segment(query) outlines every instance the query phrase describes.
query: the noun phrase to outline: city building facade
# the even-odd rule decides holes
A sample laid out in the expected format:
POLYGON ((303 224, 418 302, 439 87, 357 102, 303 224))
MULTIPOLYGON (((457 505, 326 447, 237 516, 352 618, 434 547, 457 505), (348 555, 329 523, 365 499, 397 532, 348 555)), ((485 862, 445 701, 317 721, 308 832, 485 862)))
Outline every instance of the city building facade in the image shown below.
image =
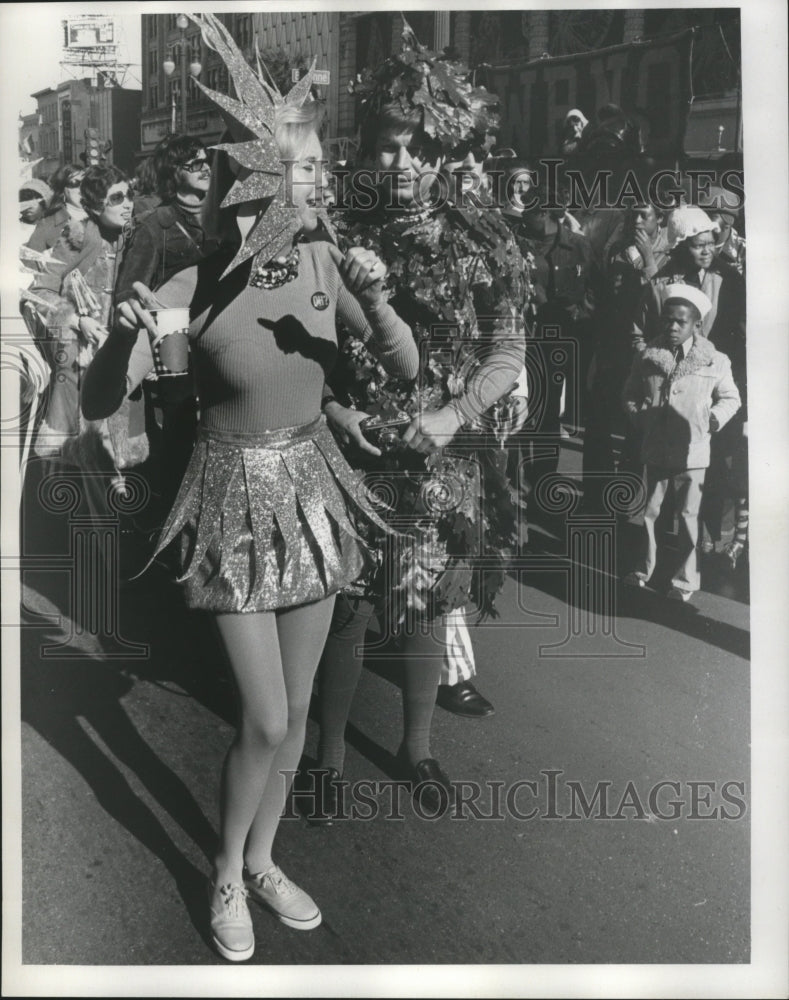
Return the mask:
MULTIPOLYGON (((687 27, 699 27, 694 37, 693 89, 696 96, 689 123, 695 153, 709 142, 730 150, 739 149, 739 11, 689 8, 671 9, 530 11, 518 10, 408 11, 406 16, 421 42, 437 50, 448 46, 474 69, 479 81, 492 87, 496 68, 520 65, 547 57, 565 57, 632 42, 668 36, 687 27)), ((319 87, 319 96, 326 101, 326 120, 323 139, 328 158, 343 159, 353 147, 359 111, 347 84, 366 68, 372 68, 401 46, 403 15, 387 11, 321 12, 229 13, 218 15, 252 65, 256 47, 281 69, 303 69, 316 57, 318 69, 329 72, 329 83, 319 87)), ((214 90, 228 91, 227 72, 217 55, 202 44, 199 27, 191 22, 185 30, 177 28, 176 15, 142 15, 142 60, 143 94, 139 155, 147 155, 169 131, 182 131, 181 57, 201 64, 200 81, 214 90), (170 57, 176 69, 168 78, 162 65, 170 57)), ((217 142, 225 129, 222 119, 189 76, 187 87, 187 129, 208 144, 217 142)), ((582 108, 591 120, 597 108, 582 108)))
POLYGON ((80 161, 87 153, 86 136, 88 128, 96 130, 105 161, 116 165, 127 172, 133 171, 139 142, 140 91, 114 87, 106 87, 100 75, 97 86, 92 86, 90 79, 64 81, 55 88, 46 88, 31 95, 37 102, 39 156, 43 158, 35 169, 36 176, 47 177, 63 164, 80 161))

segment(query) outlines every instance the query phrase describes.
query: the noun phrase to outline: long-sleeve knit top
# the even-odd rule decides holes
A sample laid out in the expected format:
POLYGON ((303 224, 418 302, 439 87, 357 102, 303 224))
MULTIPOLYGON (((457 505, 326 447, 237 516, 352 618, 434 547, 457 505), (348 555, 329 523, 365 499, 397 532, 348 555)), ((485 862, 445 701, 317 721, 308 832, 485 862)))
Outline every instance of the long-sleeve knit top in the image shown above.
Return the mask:
MULTIPOLYGON (((366 311, 346 288, 326 242, 299 244, 300 261, 296 278, 270 291, 247 285, 251 264, 240 265, 223 280, 219 279, 230 258, 223 251, 176 275, 156 292, 157 298, 164 306, 190 306, 190 345, 199 396, 202 425, 210 430, 238 433, 251 433, 303 424, 319 415, 322 386, 337 357, 336 319, 351 327, 370 346, 386 369, 397 377, 411 379, 417 376, 418 352, 409 328, 387 304, 366 311)), ((82 386, 82 406, 86 416, 101 413, 134 388, 153 367, 147 332, 127 334, 116 328, 95 358, 82 386)))

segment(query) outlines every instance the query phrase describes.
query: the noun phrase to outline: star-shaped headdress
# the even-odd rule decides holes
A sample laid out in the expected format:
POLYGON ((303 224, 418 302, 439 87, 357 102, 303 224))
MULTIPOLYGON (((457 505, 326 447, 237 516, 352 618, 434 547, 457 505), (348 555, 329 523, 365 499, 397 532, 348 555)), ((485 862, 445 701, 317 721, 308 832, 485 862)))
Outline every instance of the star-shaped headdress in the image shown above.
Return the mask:
MULTIPOLYGON (((257 73, 249 66, 224 24, 213 14, 191 16, 200 27, 205 44, 218 53, 228 69, 237 95, 235 99, 211 89, 196 81, 201 90, 220 107, 232 132, 255 136, 250 140, 216 144, 213 148, 225 150, 244 170, 244 175, 236 180, 221 204, 222 208, 260 199, 269 199, 269 203, 222 277, 251 257, 259 256, 265 263, 296 234, 301 225, 297 209, 285 202, 285 171, 274 136, 276 112, 281 106, 302 107, 310 95, 316 59, 305 76, 283 97, 269 75, 269 83, 256 45, 257 73)), ((326 227, 331 229, 322 208, 318 213, 326 227)))

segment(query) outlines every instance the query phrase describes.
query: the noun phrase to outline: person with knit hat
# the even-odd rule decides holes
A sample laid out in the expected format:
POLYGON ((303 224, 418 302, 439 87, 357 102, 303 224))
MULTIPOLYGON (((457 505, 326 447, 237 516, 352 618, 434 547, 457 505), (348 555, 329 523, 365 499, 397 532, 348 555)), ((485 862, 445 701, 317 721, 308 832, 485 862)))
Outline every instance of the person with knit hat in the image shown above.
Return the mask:
POLYGON ((702 332, 721 350, 732 357, 744 350, 745 288, 741 274, 715 255, 718 225, 704 210, 696 206, 684 204, 671 211, 667 221, 668 259, 652 278, 644 293, 633 327, 634 346, 639 350, 660 332, 661 304, 665 300, 666 288, 678 282, 689 284, 703 291, 712 304, 703 321, 702 332))
POLYGON ((561 151, 565 156, 575 152, 578 148, 585 130, 589 123, 588 119, 580 109, 573 108, 567 112, 563 124, 563 131, 561 143, 561 151))
POLYGON ((645 552, 635 569, 625 577, 624 583, 644 588, 650 580, 657 564, 658 548, 655 526, 668 491, 673 487, 673 513, 679 518, 681 551, 671 570, 670 599, 687 602, 700 587, 697 553, 699 512, 712 437, 724 427, 740 407, 740 395, 733 378, 729 359, 702 334, 703 320, 713 307, 709 299, 697 286, 676 283, 666 286, 661 309, 661 333, 635 360, 622 395, 626 414, 642 433, 642 457, 647 469, 646 506, 644 517, 645 552))

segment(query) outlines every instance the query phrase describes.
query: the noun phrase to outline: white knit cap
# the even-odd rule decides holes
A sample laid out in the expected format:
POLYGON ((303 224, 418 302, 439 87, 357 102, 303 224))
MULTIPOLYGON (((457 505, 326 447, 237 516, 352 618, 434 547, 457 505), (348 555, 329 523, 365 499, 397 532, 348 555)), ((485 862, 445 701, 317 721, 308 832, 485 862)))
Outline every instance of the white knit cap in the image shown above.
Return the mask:
POLYGON ((564 120, 566 124, 570 118, 575 117, 579 119, 585 128, 588 124, 588 120, 581 110, 577 109, 572 109, 567 112, 564 120))
POLYGON ((691 205, 682 205, 672 211, 669 217, 667 225, 667 236, 670 249, 675 249, 680 242, 705 232, 719 232, 719 225, 711 220, 707 214, 701 208, 691 205))
POLYGON ((666 287, 664 292, 663 305, 670 301, 682 301, 692 304, 698 311, 703 320, 712 308, 712 303, 706 294, 694 286, 681 283, 675 283, 666 287))

